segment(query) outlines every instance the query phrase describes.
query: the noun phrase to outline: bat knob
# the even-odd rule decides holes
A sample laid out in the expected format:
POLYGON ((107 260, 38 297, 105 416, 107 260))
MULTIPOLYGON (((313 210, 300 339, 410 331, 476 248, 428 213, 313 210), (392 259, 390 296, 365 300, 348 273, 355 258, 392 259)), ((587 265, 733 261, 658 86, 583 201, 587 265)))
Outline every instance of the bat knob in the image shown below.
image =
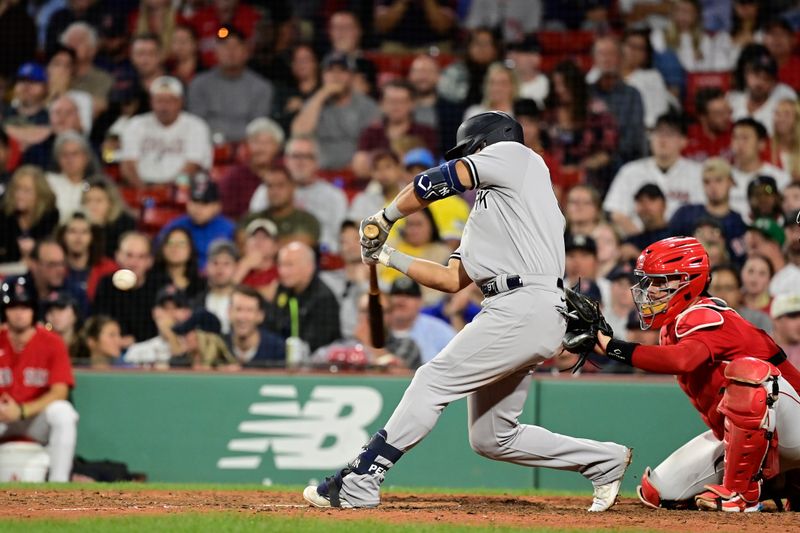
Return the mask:
POLYGON ((379 227, 375 224, 369 224, 364 227, 363 232, 364 236, 369 239, 373 239, 377 238, 380 233, 379 227))

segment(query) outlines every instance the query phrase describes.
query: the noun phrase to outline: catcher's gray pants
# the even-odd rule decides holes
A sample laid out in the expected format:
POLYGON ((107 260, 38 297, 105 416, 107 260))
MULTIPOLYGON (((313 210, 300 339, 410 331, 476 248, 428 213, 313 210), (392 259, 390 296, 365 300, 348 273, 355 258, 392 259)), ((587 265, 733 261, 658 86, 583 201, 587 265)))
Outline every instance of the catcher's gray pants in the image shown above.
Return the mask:
MULTIPOLYGON (((565 321, 556 308, 563 305, 561 290, 526 286, 485 299, 482 311, 433 360, 419 368, 399 404, 386 425, 387 443, 403 451, 408 451, 432 430, 442 410, 451 402, 469 395, 469 439, 474 450, 486 457, 532 467, 546 467, 579 472, 598 485, 617 479, 623 472, 627 448, 619 444, 582 439, 556 434, 537 426, 519 424, 518 419, 527 397, 531 378, 529 370, 552 356, 559 350, 565 329, 565 321)), ((346 475, 342 491, 351 503, 374 502, 377 494, 365 494, 365 482, 346 475)))

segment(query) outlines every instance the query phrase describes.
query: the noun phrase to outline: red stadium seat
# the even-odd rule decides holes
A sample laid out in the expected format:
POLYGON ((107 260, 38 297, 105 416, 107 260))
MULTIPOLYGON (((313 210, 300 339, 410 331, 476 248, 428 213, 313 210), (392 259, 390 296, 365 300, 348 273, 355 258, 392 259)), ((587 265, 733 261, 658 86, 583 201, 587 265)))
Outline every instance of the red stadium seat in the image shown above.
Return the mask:
MULTIPOLYGON (((393 54, 374 51, 369 52, 365 52, 365 57, 374 63, 379 75, 383 73, 392 73, 399 76, 404 77, 408 74, 411 64, 418 54, 408 53, 393 54)), ((455 57, 449 54, 438 54, 435 57, 440 67, 444 68, 455 60, 455 57)))
POLYGON ((538 32, 537 37, 541 46, 543 55, 554 54, 584 54, 590 51, 596 36, 593 32, 579 30, 577 31, 542 31, 538 32))
POLYGON ((157 234, 164 226, 174 219, 184 214, 185 210, 177 207, 152 205, 153 206, 145 206, 142 212, 142 216, 139 222, 140 230, 148 234, 153 235, 157 234))
POLYGON ((718 88, 725 92, 729 91, 731 84, 731 74, 728 72, 693 72, 687 74, 686 95, 684 101, 684 109, 690 116, 694 116, 695 112, 695 99, 698 91, 705 88, 718 88))

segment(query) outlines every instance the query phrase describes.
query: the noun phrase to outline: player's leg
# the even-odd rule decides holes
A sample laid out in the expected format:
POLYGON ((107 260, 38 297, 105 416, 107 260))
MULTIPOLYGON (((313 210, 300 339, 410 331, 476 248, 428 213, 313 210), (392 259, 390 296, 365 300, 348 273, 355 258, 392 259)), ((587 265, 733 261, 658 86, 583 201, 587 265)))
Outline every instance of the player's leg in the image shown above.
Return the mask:
POLYGON ((776 429, 778 441, 779 467, 781 472, 797 469, 800 469, 800 395, 784 377, 778 377, 779 396, 773 407, 776 417, 776 429))
POLYGON ((70 402, 62 400, 57 400, 48 405, 43 411, 31 419, 26 431, 28 436, 46 445, 50 460, 49 481, 58 482, 69 482, 77 438, 77 426, 79 415, 70 402))

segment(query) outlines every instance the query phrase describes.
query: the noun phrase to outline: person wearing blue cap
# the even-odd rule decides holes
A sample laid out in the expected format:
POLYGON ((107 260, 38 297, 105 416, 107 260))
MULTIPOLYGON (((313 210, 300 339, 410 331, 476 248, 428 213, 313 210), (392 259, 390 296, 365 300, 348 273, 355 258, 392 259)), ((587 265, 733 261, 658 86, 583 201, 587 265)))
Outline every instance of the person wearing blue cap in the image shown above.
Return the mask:
MULTIPOLYGON (((32 62, 28 62, 21 65, 17 72, 12 105, 6 115, 3 125, 7 127, 48 126, 49 120, 46 104, 48 93, 46 71, 42 65, 32 62)), ((10 135, 14 136, 13 130, 10 135)))
POLYGON ((371 155, 371 176, 372 180, 365 190, 359 193, 353 198, 348 215, 348 220, 358 221, 383 208, 399 192, 405 177, 397 155, 393 152, 386 150, 378 150, 371 155))

